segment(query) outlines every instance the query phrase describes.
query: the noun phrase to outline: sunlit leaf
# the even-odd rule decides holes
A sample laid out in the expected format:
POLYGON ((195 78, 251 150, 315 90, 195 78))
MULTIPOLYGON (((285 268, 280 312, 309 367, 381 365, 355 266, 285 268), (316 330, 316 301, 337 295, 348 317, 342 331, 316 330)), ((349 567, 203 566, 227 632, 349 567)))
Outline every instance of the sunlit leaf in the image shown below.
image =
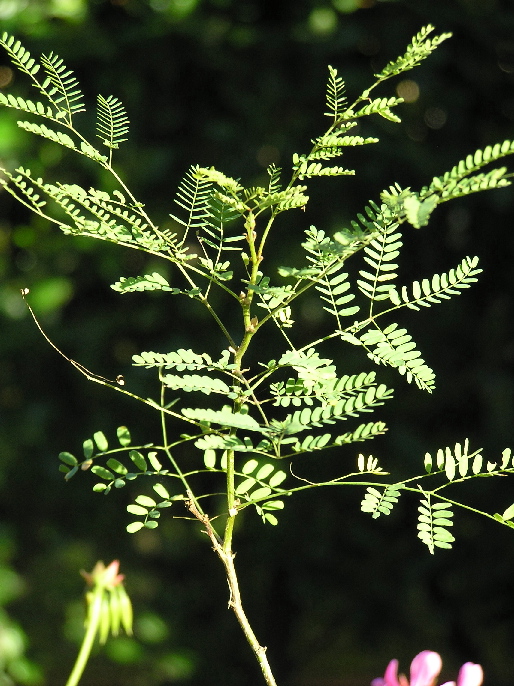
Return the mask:
POLYGON ((129 431, 126 426, 121 426, 117 428, 117 437, 119 442, 121 446, 125 447, 131 444, 131 436, 129 431))

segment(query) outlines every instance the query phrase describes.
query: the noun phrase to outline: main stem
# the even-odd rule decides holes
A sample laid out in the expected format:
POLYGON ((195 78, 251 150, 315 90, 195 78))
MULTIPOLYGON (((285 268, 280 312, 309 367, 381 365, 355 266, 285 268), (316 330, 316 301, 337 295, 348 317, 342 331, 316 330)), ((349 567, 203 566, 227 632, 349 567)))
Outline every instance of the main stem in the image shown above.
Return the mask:
POLYGON ((222 542, 213 527, 208 516, 200 512, 191 499, 188 505, 190 512, 206 526, 205 530, 211 541, 214 549, 224 566, 230 593, 229 602, 229 607, 233 610, 247 640, 258 662, 267 686, 277 686, 276 682, 266 655, 266 646, 261 646, 244 611, 234 561, 235 554, 230 547, 235 516, 230 514, 226 526, 224 539, 222 542))
MULTIPOLYGON (((238 512, 238 502, 235 489, 235 454, 233 450, 227 450, 226 486, 227 502, 227 520, 222 540, 214 529, 208 516, 200 509, 192 498, 188 502, 189 509, 193 515, 203 523, 214 549, 224 566, 229 588, 229 606, 234 612, 244 634, 258 662, 267 686, 277 686, 276 682, 266 655, 266 646, 261 646, 244 611, 234 561, 235 554, 232 549, 232 543, 235 520, 238 512)), ((234 349, 234 361, 236 368, 236 374, 241 374, 242 360, 254 335, 257 322, 251 315, 251 307, 253 296, 253 292, 250 288, 241 300, 244 332, 240 345, 234 349)), ((261 250, 258 255, 255 249, 255 220, 251 211, 245 224, 246 236, 249 244, 251 265, 250 284, 256 284, 258 277, 258 268, 262 258, 261 250)), ((240 412, 243 404, 241 400, 235 400, 233 412, 240 412)), ((235 435, 237 429, 233 429, 231 433, 235 435)))
POLYGON ((226 551, 221 548, 221 550, 216 550, 224 565, 230 592, 229 606, 234 612, 248 642, 253 651, 261 669, 265 681, 268 686, 276 686, 276 682, 271 669, 266 653, 266 646, 261 646, 247 618, 243 608, 234 561, 234 553, 230 550, 226 551))

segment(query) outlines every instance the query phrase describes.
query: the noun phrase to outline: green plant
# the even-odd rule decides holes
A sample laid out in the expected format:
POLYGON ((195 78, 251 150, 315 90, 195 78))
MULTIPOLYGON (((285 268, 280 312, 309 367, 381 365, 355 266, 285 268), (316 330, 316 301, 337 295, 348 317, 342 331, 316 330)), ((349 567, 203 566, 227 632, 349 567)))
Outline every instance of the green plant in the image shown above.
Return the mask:
POLYGON ((514 470, 510 449, 504 450, 499 462, 485 462, 480 449, 470 452, 467 440, 424 457, 425 474, 397 481, 388 478, 374 457, 360 454, 352 472, 328 481, 312 482, 295 476, 291 465, 301 456, 368 440, 387 431, 383 422, 365 417, 392 397, 392 390, 377 381, 375 371, 341 375, 332 359, 323 356, 323 344, 331 339, 361 348, 370 362, 395 368, 409 382, 431 393, 436 379, 408 331, 393 320, 398 309, 421 310, 458 295, 478 279, 478 257, 465 257, 453 269, 403 285, 398 284, 398 260, 403 245, 401 225, 416 229, 426 226, 435 207, 454 198, 511 184, 506 167, 484 168, 514 152, 514 142, 508 141, 475 152, 418 192, 392 184, 349 225, 331 237, 312 225, 299 240, 304 252, 303 263, 278 268, 278 275, 264 273, 263 262, 271 232, 279 228, 281 213, 302 210, 308 201, 307 184, 312 177, 352 175, 354 171, 330 163, 348 148, 377 143, 378 139, 353 132, 361 118, 374 114, 398 123, 396 109, 402 98, 370 96, 384 82, 417 66, 450 35, 430 36, 434 28, 428 25, 414 37, 405 54, 387 65, 352 103, 347 102, 344 83, 335 68, 329 67, 326 103, 329 125, 325 132, 311 141, 310 152, 294 155, 289 179, 281 183, 282 169, 270 165, 267 186, 249 187, 213 168, 191 167, 177 189, 174 232, 159 227, 113 166, 113 155, 129 134, 129 118, 117 97, 97 97, 97 147, 81 133, 75 122, 84 108, 81 90, 72 72, 52 53, 37 62, 19 42, 5 33, 0 41, 17 68, 29 78, 42 99, 35 101, 0 92, 0 103, 36 118, 37 122, 20 120, 18 126, 93 161, 118 185, 112 192, 60 182, 49 183, 22 167, 4 171, 3 188, 33 212, 71 236, 88 236, 137 250, 171 263, 182 283, 175 287, 159 272, 121 278, 110 287, 121 294, 158 290, 188 300, 209 313, 213 327, 209 350, 144 351, 133 357, 134 365, 157 371, 160 393, 155 400, 136 395, 121 375, 113 381, 93 373, 49 343, 87 378, 154 408, 161 418, 161 437, 154 443, 133 446, 129 429, 119 426, 115 449, 101 430, 83 442, 83 457, 64 451, 59 456, 66 480, 88 468, 98 479, 93 490, 105 494, 136 479, 154 478, 151 494, 141 493, 127 509, 136 519, 127 526, 128 532, 157 527, 163 510, 180 507, 201 523, 226 571, 232 607, 269 685, 276 684, 268 660, 244 612, 234 562, 233 534, 238 513, 250 507, 268 524, 276 525, 287 498, 297 492, 322 486, 356 486, 365 489, 362 510, 375 518, 389 513, 402 493, 413 492, 420 498, 418 536, 430 549, 451 547, 453 506, 467 508, 512 527, 513 505, 501 515, 482 512, 445 495, 457 483, 477 477, 511 474, 514 470), (316 293, 331 322, 326 334, 302 346, 295 345, 293 307, 305 293, 316 293), (258 359, 255 343, 264 327, 276 331, 278 353, 273 360, 258 359), (223 320, 216 304, 220 295, 231 305, 237 324, 223 320), (346 261, 361 252, 364 264, 354 280, 346 270, 346 261), (226 339, 223 349, 212 349, 219 332, 226 339), (190 392, 199 397, 198 405, 181 399, 190 392), (340 422, 350 422, 346 431, 337 427, 340 422), (204 492, 205 474, 212 484, 204 492))

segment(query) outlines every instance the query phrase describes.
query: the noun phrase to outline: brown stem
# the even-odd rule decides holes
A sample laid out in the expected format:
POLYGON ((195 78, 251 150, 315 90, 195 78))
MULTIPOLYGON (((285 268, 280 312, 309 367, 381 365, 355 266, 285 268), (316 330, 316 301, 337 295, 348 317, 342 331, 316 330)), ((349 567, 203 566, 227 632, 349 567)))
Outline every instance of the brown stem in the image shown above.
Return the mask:
POLYGON ((211 540, 213 548, 224 565, 230 594, 229 601, 229 606, 234 612, 248 642, 259 664, 267 686, 277 686, 266 655, 266 647, 260 645, 247 618, 243 608, 234 561, 235 554, 231 549, 225 550, 221 540, 211 524, 209 517, 199 511, 193 501, 189 500, 186 505, 190 511, 205 527, 205 531, 211 540))

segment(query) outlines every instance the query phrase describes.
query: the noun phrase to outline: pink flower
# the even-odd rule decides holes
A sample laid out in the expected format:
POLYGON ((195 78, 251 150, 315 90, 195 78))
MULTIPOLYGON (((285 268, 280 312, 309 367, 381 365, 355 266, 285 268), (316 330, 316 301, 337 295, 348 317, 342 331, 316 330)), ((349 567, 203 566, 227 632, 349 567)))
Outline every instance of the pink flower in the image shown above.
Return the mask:
POLYGON ((483 679, 483 671, 480 665, 469 662, 463 665, 459 671, 459 674, 457 679, 457 683, 453 682, 447 682, 441 686, 481 686, 483 679))
POLYGON ((120 585, 124 578, 124 575, 118 573, 119 571, 119 560, 114 560, 106 567, 102 561, 97 562, 92 572, 91 573, 81 572, 82 575, 90 586, 100 585, 105 588, 113 588, 116 586, 120 585))
MULTIPOLYGON (((398 675, 398 663, 396 659, 390 661, 383 678, 377 678, 372 681, 371 686, 436 686, 436 681, 442 666, 442 660, 438 653, 426 650, 416 655, 411 664, 410 671, 410 683, 403 674, 398 675)), ((466 663, 460 669, 457 682, 447 682, 442 686, 481 686, 483 678, 483 672, 481 666, 473 663, 466 663)))

